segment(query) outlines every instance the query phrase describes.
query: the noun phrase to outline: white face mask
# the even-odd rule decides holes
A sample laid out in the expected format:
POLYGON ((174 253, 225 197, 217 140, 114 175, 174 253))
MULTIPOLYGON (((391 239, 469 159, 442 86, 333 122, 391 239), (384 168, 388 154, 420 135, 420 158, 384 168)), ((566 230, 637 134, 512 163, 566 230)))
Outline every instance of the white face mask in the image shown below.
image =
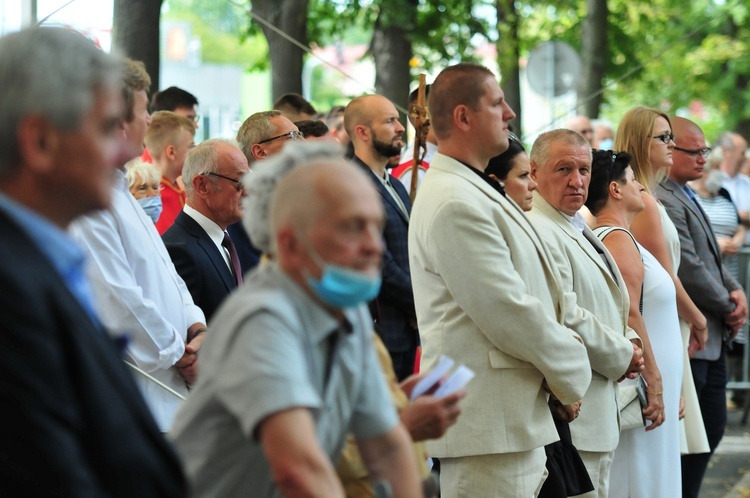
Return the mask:
POLYGON ((153 196, 151 197, 137 199, 138 203, 152 220, 155 224, 157 222, 163 209, 161 197, 159 196, 153 196))

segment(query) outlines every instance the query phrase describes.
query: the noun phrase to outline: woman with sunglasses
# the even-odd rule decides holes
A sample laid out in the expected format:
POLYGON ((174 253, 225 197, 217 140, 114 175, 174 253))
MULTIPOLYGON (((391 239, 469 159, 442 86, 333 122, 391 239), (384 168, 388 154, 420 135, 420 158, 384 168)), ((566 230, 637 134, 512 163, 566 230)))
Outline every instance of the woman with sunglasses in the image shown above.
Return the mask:
MULTIPOLYGON (((673 496, 681 496, 680 459, 680 444, 677 414, 682 380, 682 357, 679 353, 682 343, 675 299, 676 293, 671 276, 648 250, 638 243, 628 230, 633 220, 645 209, 644 194, 645 188, 636 179, 633 169, 629 166, 630 156, 626 153, 594 150, 589 191, 586 205, 597 218, 597 227, 594 231, 611 253, 625 281, 630 299, 628 323, 642 338, 647 381, 654 378, 655 361, 662 375, 659 383, 650 382, 646 389, 648 396, 648 406, 642 414, 653 423, 645 429, 637 428, 622 430, 610 473, 609 498, 639 498, 673 496), (663 409, 668 417, 664 421, 663 409)), ((622 386, 636 382, 626 378, 622 386)))
MULTIPOLYGON (((645 247, 656 258, 672 277, 677 293, 677 310, 681 320, 683 369, 681 410, 680 417, 684 417, 680 427, 682 453, 704 453, 710 451, 690 366, 689 353, 705 348, 707 336, 706 319, 688 295, 677 276, 680 260, 679 236, 664 207, 659 204, 651 193, 656 183, 665 179, 665 172, 672 164, 672 151, 675 146, 671 129, 671 121, 667 115, 657 110, 645 107, 636 107, 625 114, 620 123, 614 149, 626 151, 632 156, 631 165, 636 178, 644 187, 645 210, 634 218, 631 230, 637 241, 645 247)), ((673 411, 666 416, 673 417, 677 414, 673 411)))

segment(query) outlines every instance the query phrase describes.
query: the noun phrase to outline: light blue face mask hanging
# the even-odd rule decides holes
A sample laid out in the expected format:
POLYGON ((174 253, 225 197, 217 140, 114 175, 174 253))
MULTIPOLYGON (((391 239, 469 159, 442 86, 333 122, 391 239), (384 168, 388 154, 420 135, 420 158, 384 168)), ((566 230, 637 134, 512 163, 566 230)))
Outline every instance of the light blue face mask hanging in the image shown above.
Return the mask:
POLYGON ((139 204, 146 213, 152 220, 155 224, 157 222, 161 213, 163 208, 162 201, 160 196, 154 196, 138 199, 137 200, 139 204))
POLYGON ((333 264, 324 262, 322 259, 308 243, 309 254, 323 271, 320 280, 312 277, 307 277, 307 283, 316 295, 325 303, 335 308, 349 308, 372 300, 378 295, 381 285, 381 275, 372 276, 333 264))
POLYGON ((613 139, 609 138, 605 138, 600 141, 598 145, 598 149, 601 150, 613 150, 614 144, 614 143, 613 139))

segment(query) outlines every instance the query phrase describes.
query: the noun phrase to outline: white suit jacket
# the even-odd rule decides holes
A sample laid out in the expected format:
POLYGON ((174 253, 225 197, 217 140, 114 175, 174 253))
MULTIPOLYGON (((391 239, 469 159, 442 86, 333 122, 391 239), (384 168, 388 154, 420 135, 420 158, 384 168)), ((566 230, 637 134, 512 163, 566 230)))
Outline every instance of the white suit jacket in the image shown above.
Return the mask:
POLYGON ((625 283, 615 262, 606 248, 587 226, 582 233, 536 191, 532 211, 528 213, 529 219, 548 245, 561 275, 564 291, 575 293, 576 301, 566 310, 564 324, 579 334, 587 348, 590 363, 593 371, 591 384, 583 399, 581 414, 570 426, 574 444, 579 450, 602 452, 614 451, 619 440, 619 410, 617 404, 617 381, 626 371, 632 358, 633 347, 630 339, 635 339, 640 343, 639 337, 627 324, 630 301, 625 283), (602 255, 607 259, 606 265, 602 255))
POLYGON ((424 179, 413 209, 409 230, 409 250, 416 309, 423 350, 422 369, 429 369, 443 353, 477 373, 462 404, 463 411, 456 424, 442 439, 428 443, 430 454, 439 458, 526 451, 543 446, 558 439, 542 386, 545 377, 553 392, 566 404, 582 398, 590 382, 591 372, 585 347, 572 331, 561 325, 565 297, 560 289, 559 276, 541 240, 518 206, 501 195, 474 172, 452 158, 437 153, 424 179))

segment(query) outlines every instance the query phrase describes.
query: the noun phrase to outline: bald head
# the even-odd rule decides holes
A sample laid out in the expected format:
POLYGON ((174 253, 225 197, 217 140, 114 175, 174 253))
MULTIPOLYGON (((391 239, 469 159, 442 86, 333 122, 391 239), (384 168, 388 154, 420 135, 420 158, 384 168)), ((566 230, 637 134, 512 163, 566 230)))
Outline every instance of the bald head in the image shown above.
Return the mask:
POLYGON ((569 119, 566 124, 566 129, 574 131, 579 134, 583 137, 591 144, 594 137, 594 131, 591 122, 589 118, 585 116, 576 116, 569 119))
POLYGON ((272 233, 276 234, 279 230, 291 226, 302 231, 306 231, 320 220, 324 221, 326 213, 350 202, 358 197, 371 198, 379 202, 379 199, 371 181, 361 171, 342 159, 334 161, 312 162, 305 167, 294 169, 281 179, 271 200, 270 215, 272 233))
POLYGON ((338 161, 311 163, 308 167, 295 169, 282 179, 277 188, 271 206, 271 229, 274 238, 273 253, 282 269, 305 289, 309 290, 308 278, 319 279, 327 263, 373 276, 379 274, 383 248, 382 235, 384 220, 384 211, 380 198, 371 181, 360 169, 339 159, 338 161))
POLYGON ((698 125, 687 119, 680 117, 673 117, 671 121, 672 129, 675 136, 675 146, 672 157, 672 166, 668 172, 669 177, 680 185, 684 185, 689 181, 695 180, 701 177, 705 168, 706 159, 701 152, 707 148, 704 133, 698 125))
POLYGON ((382 176, 389 158, 399 155, 404 144, 402 137, 405 129, 398 120, 399 116, 398 111, 390 100, 380 95, 367 95, 356 98, 350 102, 345 111, 344 118, 344 126, 353 144, 356 155, 378 174, 382 176))

